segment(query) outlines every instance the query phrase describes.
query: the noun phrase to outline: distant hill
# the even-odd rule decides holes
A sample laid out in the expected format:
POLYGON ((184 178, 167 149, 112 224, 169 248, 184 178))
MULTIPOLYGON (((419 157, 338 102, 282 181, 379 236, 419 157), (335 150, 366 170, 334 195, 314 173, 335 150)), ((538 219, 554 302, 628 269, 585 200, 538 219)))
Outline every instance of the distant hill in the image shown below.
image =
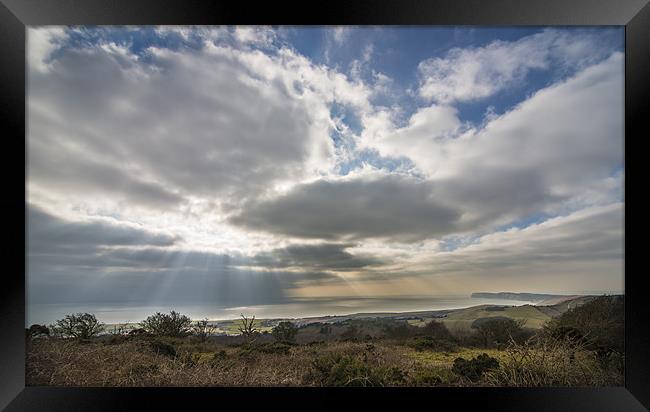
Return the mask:
MULTIPOLYGON (((377 329, 389 324, 404 322, 414 326, 423 326, 432 320, 442 321, 453 333, 470 330, 472 323, 478 319, 493 317, 506 317, 518 320, 525 320, 525 328, 539 329, 549 320, 560 315, 569 310, 594 300, 598 296, 592 295, 581 296, 577 295, 570 296, 542 294, 502 292, 500 293, 474 293, 471 297, 488 297, 494 299, 497 294, 504 300, 509 299, 536 302, 520 306, 484 304, 465 308, 406 312, 355 313, 351 314, 312 317, 290 318, 256 319, 255 324, 259 330, 268 332, 281 321, 291 321, 301 328, 300 340, 307 337, 324 339, 320 329, 330 324, 333 329, 327 335, 333 339, 353 324, 372 336, 382 333, 377 329)), ((211 320, 210 323, 217 328, 215 335, 239 335, 239 319, 211 320)), ((128 324, 127 328, 135 328, 138 324, 128 324)), ((119 325, 109 324, 106 329, 119 325)))
POLYGON ((595 295, 588 295, 586 296, 572 296, 561 299, 549 299, 537 304, 536 306, 539 310, 552 317, 558 316, 569 310, 589 302, 597 298, 595 295))
POLYGON ((513 300, 535 302, 540 302, 545 300, 563 298, 571 298, 576 296, 557 295, 547 294, 524 293, 506 292, 499 292, 495 293, 487 292, 476 292, 471 295, 472 298, 483 298, 494 299, 513 300))

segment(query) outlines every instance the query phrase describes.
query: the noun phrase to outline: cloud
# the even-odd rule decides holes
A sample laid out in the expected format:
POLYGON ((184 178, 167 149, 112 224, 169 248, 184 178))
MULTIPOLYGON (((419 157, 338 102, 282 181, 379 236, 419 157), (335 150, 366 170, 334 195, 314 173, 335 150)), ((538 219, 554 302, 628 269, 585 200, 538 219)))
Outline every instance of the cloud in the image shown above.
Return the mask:
POLYGON ((527 36, 515 41, 495 41, 482 47, 468 48, 455 48, 448 51, 445 56, 423 60, 418 67, 421 80, 418 94, 427 100, 445 103, 472 101, 486 98, 513 86, 521 84, 529 72, 536 70, 546 70, 553 66, 566 70, 579 70, 604 58, 612 50, 604 45, 613 43, 608 31, 585 31, 574 33, 552 29, 547 29, 539 33, 527 36))
MULTIPOLYGON (((148 29, 28 29, 28 286, 30 303, 96 302, 170 305, 178 301, 218 307, 288 303, 299 296, 464 293, 471 288, 542 289, 552 281, 553 289, 573 290, 592 281, 595 289, 615 289, 622 278, 623 122, 623 53, 612 53, 610 30, 548 30, 513 41, 501 41, 449 52, 419 64, 420 100, 404 90, 405 75, 371 57, 390 58, 382 42, 369 38, 345 74, 299 54, 282 34, 266 27, 160 27, 148 29), (542 74, 546 85, 503 114, 490 109, 482 125, 466 122, 463 102, 474 102, 523 85, 532 73, 542 74)), ((349 30, 337 27, 322 39, 324 50, 346 43, 349 30)))
POLYGON ((475 291, 531 291, 536 292, 591 293, 602 291, 621 292, 623 288, 624 245, 623 240, 624 207, 621 202, 612 205, 591 207, 522 228, 512 228, 480 236, 469 243, 451 251, 446 251, 435 243, 412 246, 402 254, 391 256, 391 265, 385 265, 376 270, 364 271, 343 283, 330 281, 322 284, 314 283, 295 291, 302 296, 318 296, 327 293, 343 296, 354 296, 359 290, 391 295, 431 295, 452 294, 465 295, 475 291))
POLYGON ((436 105, 418 110, 404 127, 395 127, 389 112, 378 112, 363 118, 365 128, 361 136, 361 146, 376 149, 382 156, 404 156, 412 160, 431 183, 436 197, 454 205, 463 213, 458 229, 473 230, 486 225, 495 227, 526 215, 542 211, 553 213, 570 204, 575 209, 593 204, 595 192, 603 194, 598 201, 602 204, 620 201, 620 191, 604 189, 606 183, 621 187, 620 175, 612 181, 614 171, 622 165, 623 108, 623 55, 615 52, 606 60, 585 69, 567 80, 541 90, 508 112, 489 121, 482 129, 463 127, 453 107, 436 105))
POLYGON ((566 290, 622 290, 624 252, 623 239, 624 207, 621 202, 610 205, 591 207, 523 228, 515 228, 482 236, 471 245, 448 252, 437 252, 427 259, 423 259, 419 265, 423 273, 431 273, 424 267, 433 267, 435 272, 442 274, 453 273, 460 277, 514 284, 519 284, 520 290, 525 290, 527 283, 539 290, 545 282, 549 290, 560 285, 566 290))
POLYGON ((370 92, 361 84, 353 84, 343 75, 315 65, 287 49, 278 50, 276 55, 268 55, 256 50, 241 50, 213 43, 207 38, 201 50, 182 48, 176 51, 152 47, 138 56, 116 43, 105 42, 83 48, 66 47, 59 50, 45 72, 30 68, 28 94, 28 149, 30 189, 63 193, 73 202, 85 198, 89 191, 117 201, 148 206, 154 204, 172 210, 192 198, 217 198, 225 202, 259 194, 271 188, 328 171, 335 164, 330 160, 333 148, 329 134, 333 125, 327 105, 336 101, 352 107, 364 107, 370 92))
POLYGON ((275 31, 268 27, 252 26, 254 27, 238 26, 234 30, 234 37, 241 43, 265 47, 271 47, 276 37, 277 37, 275 31))
POLYGON ((71 221, 57 217, 31 204, 28 209, 27 229, 28 233, 28 287, 30 304, 51 303, 135 303, 140 304, 211 303, 219 307, 250 304, 265 304, 283 302, 288 290, 299 284, 336 279, 334 275, 317 270, 284 271, 279 269, 297 264, 314 267, 327 267, 330 260, 332 266, 342 269, 376 263, 373 259, 355 257, 341 249, 349 245, 315 246, 295 246, 270 252, 275 262, 266 270, 252 270, 252 266, 261 267, 261 260, 238 254, 179 249, 180 239, 169 234, 157 233, 110 219, 90 219, 86 221, 71 221), (333 260, 342 257, 344 262, 333 260))
POLYGON ((339 27, 334 27, 331 32, 332 34, 332 38, 336 44, 340 45, 349 37, 351 33, 351 29, 347 27, 343 26, 337 26, 339 27))
POLYGON ((105 246, 171 246, 180 240, 177 236, 165 233, 157 233, 134 225, 130 225, 110 219, 91 219, 81 222, 68 221, 57 217, 33 205, 29 205, 26 223, 30 253, 42 253, 46 254, 61 248, 68 249, 72 252, 77 248, 105 246))
POLYGON ((323 54, 325 62, 329 64, 333 56, 336 56, 340 48, 344 47, 345 43, 346 43, 352 34, 352 28, 344 26, 336 26, 326 31, 325 38, 325 44, 323 54))
POLYGON ((349 253, 347 249, 353 248, 356 244, 338 244, 327 243, 323 244, 298 244, 292 245, 282 248, 275 249, 269 252, 259 254, 253 257, 254 262, 262 266, 288 268, 292 267, 315 270, 334 270, 338 271, 353 270, 358 270, 370 266, 380 265, 385 262, 381 258, 365 254, 358 255, 349 253))
POLYGON ((334 180, 322 180, 296 186, 286 194, 271 199, 253 202, 245 206, 241 214, 230 218, 230 223, 248 228, 301 238, 344 239, 388 238, 394 241, 412 242, 445 233, 452 229, 459 216, 457 211, 432 197, 431 185, 409 177, 381 176, 334 180))
POLYGON ((63 27, 51 26, 43 26, 41 27, 31 27, 26 31, 28 45, 29 43, 27 60, 30 68, 43 72, 47 70, 48 66, 47 63, 52 52, 57 49, 58 45, 65 41, 67 37, 66 31, 63 27))

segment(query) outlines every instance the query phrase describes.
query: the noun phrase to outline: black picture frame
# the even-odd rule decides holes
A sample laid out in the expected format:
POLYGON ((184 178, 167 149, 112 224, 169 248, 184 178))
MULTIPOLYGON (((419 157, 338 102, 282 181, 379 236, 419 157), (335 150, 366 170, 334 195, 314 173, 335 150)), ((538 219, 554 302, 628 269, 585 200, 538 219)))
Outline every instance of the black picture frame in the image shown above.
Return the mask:
MULTIPOLYGON (((641 183, 640 162, 633 158, 644 154, 639 148, 648 135, 645 123, 650 117, 647 101, 650 97, 650 7, 647 0, 604 1, 600 0, 382 0, 332 0, 312 3, 268 2, 253 4, 249 2, 121 0, 0 0, 0 91, 0 110, 4 127, 4 158, 0 163, 4 190, 0 202, 5 230, 3 254, 6 263, 0 290, 0 323, 2 334, 0 357, 0 406, 9 410, 97 410, 154 409, 158 406, 191 405, 191 410, 212 409, 230 402, 241 407, 267 407, 276 402, 297 408, 341 408, 356 399, 365 403, 364 410, 379 405, 386 407, 415 407, 416 403, 433 408, 449 405, 457 409, 549 411, 641 411, 650 408, 650 341, 648 330, 650 315, 643 286, 644 273, 630 269, 639 258, 642 243, 625 242, 628 248, 625 267, 626 365, 625 388, 393 388, 360 390, 305 388, 86 388, 25 387, 25 279, 26 261, 20 258, 20 239, 25 240, 24 221, 19 217, 26 212, 25 89, 25 25, 63 25, 235 24, 370 25, 623 25, 626 33, 625 76, 625 140, 626 180, 641 183), (25 160, 25 175, 19 174, 21 158, 25 160)), ((625 221, 625 239, 630 238, 631 230, 642 231, 643 225, 629 216, 625 221)), ((627 193, 625 214, 641 195, 627 193)))

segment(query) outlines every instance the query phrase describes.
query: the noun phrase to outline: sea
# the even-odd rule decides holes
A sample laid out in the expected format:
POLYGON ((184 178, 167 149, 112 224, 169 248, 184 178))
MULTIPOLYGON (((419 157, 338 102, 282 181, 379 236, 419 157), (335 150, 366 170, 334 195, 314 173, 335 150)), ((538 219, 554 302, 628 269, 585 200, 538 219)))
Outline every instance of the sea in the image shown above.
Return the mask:
POLYGON ((34 324, 51 324, 69 314, 83 312, 92 313, 102 322, 107 324, 136 323, 157 312, 165 313, 174 310, 195 319, 224 320, 239 318, 242 314, 260 319, 282 318, 287 319, 368 313, 428 311, 450 309, 457 309, 486 304, 516 306, 535 303, 536 302, 498 299, 472 298, 467 295, 446 295, 448 296, 404 297, 397 298, 389 297, 335 298, 295 299, 289 302, 273 304, 230 307, 221 307, 217 304, 194 304, 190 303, 165 305, 157 304, 148 305, 117 303, 95 303, 72 304, 66 303, 28 304, 26 308, 26 326, 34 324))

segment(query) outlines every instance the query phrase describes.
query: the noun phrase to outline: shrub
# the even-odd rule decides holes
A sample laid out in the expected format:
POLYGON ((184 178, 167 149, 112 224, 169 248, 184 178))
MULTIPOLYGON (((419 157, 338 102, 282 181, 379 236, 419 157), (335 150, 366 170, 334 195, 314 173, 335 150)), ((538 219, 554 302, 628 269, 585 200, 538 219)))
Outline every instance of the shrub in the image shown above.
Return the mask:
POLYGON ((418 327, 412 326, 407 323, 400 323, 396 325, 389 325, 385 327, 385 331, 386 335, 390 338, 399 339, 404 339, 415 336, 418 332, 418 327))
POLYGON ((530 339, 522 344, 512 341, 506 349, 506 356, 501 362, 501 366, 498 370, 488 373, 488 381, 493 384, 501 386, 526 386, 530 387, 549 386, 608 386, 621 385, 623 381, 622 364, 613 359, 612 364, 599 362, 595 352, 587 350, 585 341, 568 338, 555 338, 548 335, 543 335, 530 339))
POLYGON ((418 351, 423 351, 428 350, 442 352, 454 352, 458 350, 458 347, 456 343, 450 340, 427 336, 415 338, 409 345, 418 351))
POLYGON ((64 319, 59 320, 50 328, 54 333, 56 335, 65 338, 74 338, 78 340, 86 340, 99 334, 104 329, 104 325, 99 322, 93 314, 85 313, 78 313, 76 314, 66 315, 64 319))
POLYGON ((206 318, 196 322, 192 327, 192 332, 195 337, 201 342, 205 342, 210 335, 214 334, 216 328, 208 323, 208 319, 206 318))
POLYGON ((50 331, 48 327, 44 325, 36 324, 34 324, 29 327, 28 332, 28 336, 32 338, 36 338, 49 336, 50 335, 50 331))
POLYGON ((358 329, 356 325, 349 325, 347 329, 340 335, 340 339, 343 340, 350 341, 354 341, 359 339, 360 332, 358 329))
POLYGON ((142 329, 155 336, 184 337, 192 333, 191 326, 191 320, 188 316, 182 315, 172 310, 169 314, 157 313, 148 317, 140 323, 142 329))
POLYGON ((312 361, 311 368, 306 377, 306 380, 322 386, 386 386, 403 384, 405 381, 405 374, 399 368, 379 365, 371 365, 361 359, 347 355, 331 355, 318 358, 312 361))
POLYGON ((569 339, 579 341, 584 339, 583 333, 578 329, 572 326, 558 325, 560 326, 550 327, 545 331, 549 337, 559 339, 569 339))
POLYGON ((280 342, 293 342, 298 332, 298 328, 294 323, 287 321, 282 321, 276 326, 272 329, 272 334, 275 339, 280 342))
POLYGON ((426 336, 430 337, 450 341, 455 340, 447 328, 443 323, 438 321, 432 320, 423 327, 421 332, 426 336))
POLYGON ((413 374, 410 380, 411 385, 416 386, 434 386, 454 383, 457 379, 452 371, 445 368, 428 368, 426 369, 419 369, 413 374))
POLYGON ((438 385, 443 383, 443 379, 437 371, 427 370, 422 371, 418 371, 415 375, 413 379, 413 384, 416 386, 433 386, 438 385))
POLYGON ((511 338, 520 341, 524 338, 524 333, 522 328, 524 321, 517 321, 513 319, 499 316, 499 317, 478 318, 472 324, 472 328, 476 329, 479 337, 481 338, 482 344, 486 347, 492 347, 494 346, 501 347, 506 345, 511 338))
POLYGON ((197 352, 192 352, 189 356, 185 355, 184 361, 189 364, 192 365, 211 364, 217 358, 215 353, 197 352))
POLYGON ((558 317, 550 321, 545 325, 544 332, 552 338, 561 338, 565 336, 583 339, 587 349, 599 351, 602 356, 606 356, 610 352, 614 351, 620 354, 624 354, 624 300, 622 296, 601 296, 587 303, 569 310, 558 317))
POLYGON ((146 337, 151 336, 151 333, 147 332, 144 328, 137 328, 129 331, 127 334, 130 337, 146 337))
POLYGON ((455 359, 452 369, 453 372, 471 381, 476 381, 480 380, 484 373, 498 368, 499 364, 498 360, 484 353, 474 358, 469 360, 459 357, 455 359))
POLYGON ((149 345, 152 351, 157 354, 174 358, 177 356, 177 352, 174 346, 167 342, 160 340, 151 341, 149 345))

